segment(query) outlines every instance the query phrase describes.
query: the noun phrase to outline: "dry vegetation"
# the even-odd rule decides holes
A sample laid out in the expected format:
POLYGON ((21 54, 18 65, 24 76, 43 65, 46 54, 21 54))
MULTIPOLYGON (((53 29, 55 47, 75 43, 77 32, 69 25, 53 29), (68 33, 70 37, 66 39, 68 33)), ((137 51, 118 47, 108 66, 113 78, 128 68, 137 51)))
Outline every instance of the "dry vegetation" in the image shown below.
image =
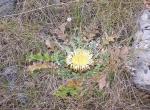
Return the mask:
MULTIPOLYGON (((0 75, 0 109, 3 110, 150 110, 150 105, 149 94, 139 90, 131 83, 129 75, 124 65, 123 60, 127 57, 122 55, 123 58, 120 58, 120 51, 117 47, 127 47, 131 45, 132 37, 136 30, 136 20, 142 9, 143 5, 141 0, 97 0, 77 1, 64 0, 59 4, 54 4, 49 0, 23 0, 18 3, 14 14, 3 17, 0 18, 0 69, 2 74, 6 67, 16 67, 18 70, 15 82, 15 86, 10 90, 9 80, 0 75), (107 67, 96 76, 101 77, 101 74, 106 74, 108 78, 107 86, 102 80, 100 83, 104 83, 104 87, 100 88, 94 77, 84 80, 84 84, 82 90, 77 97, 69 96, 65 98, 60 98, 53 95, 53 94, 66 80, 65 78, 58 75, 55 68, 51 68, 38 71, 31 73, 27 71, 27 66, 33 63, 26 60, 26 56, 32 53, 35 54, 40 52, 43 53, 49 52, 51 54, 58 50, 62 51, 66 48, 68 43, 73 42, 69 35, 73 35, 77 32, 83 34, 83 41, 90 45, 90 42, 99 42, 96 51, 101 52, 106 49, 110 54, 110 58, 107 62, 107 67), (118 37, 114 39, 110 39, 111 43, 107 41, 103 44, 101 44, 104 37, 106 37, 106 32, 109 36, 113 33, 118 37), (72 18, 71 23, 66 21, 68 17, 72 18), (51 45, 44 43, 49 38, 51 45)), ((60 65, 50 65, 64 70, 60 65)), ((95 62, 100 63, 102 59, 97 59, 95 62)))

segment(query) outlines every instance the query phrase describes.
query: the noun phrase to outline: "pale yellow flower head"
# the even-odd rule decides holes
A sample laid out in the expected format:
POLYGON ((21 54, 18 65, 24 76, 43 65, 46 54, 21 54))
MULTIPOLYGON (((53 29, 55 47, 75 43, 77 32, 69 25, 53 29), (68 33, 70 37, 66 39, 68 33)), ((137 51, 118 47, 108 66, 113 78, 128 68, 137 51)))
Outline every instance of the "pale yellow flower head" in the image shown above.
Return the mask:
POLYGON ((78 49, 73 52, 70 52, 67 57, 66 60, 67 65, 71 67, 70 68, 76 71, 78 71, 82 72, 86 70, 90 69, 90 66, 93 65, 93 61, 92 56, 93 56, 90 52, 90 51, 82 49, 78 49))

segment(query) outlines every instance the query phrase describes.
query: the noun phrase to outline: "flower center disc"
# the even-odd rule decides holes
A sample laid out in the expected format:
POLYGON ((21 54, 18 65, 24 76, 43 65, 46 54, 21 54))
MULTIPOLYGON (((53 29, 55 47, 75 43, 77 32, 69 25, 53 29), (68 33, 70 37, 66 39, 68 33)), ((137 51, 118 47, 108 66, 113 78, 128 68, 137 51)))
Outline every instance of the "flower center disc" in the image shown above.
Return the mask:
POLYGON ((74 65, 82 65, 80 66, 84 65, 87 65, 89 62, 89 56, 86 54, 82 52, 79 52, 79 53, 74 56, 73 55, 72 62, 74 65))
POLYGON ((69 67, 74 70, 78 71, 83 72, 91 68, 89 67, 93 65, 93 61, 92 56, 93 56, 90 51, 82 49, 78 49, 73 52, 70 52, 70 55, 69 53, 66 59, 66 62, 69 67))

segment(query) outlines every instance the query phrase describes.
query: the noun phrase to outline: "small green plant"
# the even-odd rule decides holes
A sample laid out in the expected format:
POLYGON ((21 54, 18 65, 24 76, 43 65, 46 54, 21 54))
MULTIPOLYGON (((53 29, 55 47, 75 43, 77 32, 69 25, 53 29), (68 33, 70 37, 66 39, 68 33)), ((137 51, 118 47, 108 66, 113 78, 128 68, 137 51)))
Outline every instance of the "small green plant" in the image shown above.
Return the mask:
POLYGON ((38 54, 32 54, 28 55, 26 59, 30 62, 33 61, 33 62, 36 61, 42 61, 47 62, 52 61, 52 57, 47 53, 46 53, 42 55, 41 53, 36 53, 38 54))
POLYGON ((80 91, 80 89, 76 87, 66 86, 60 86, 60 88, 53 94, 56 96, 61 98, 65 98, 69 96, 72 96, 73 97, 78 95, 80 91))

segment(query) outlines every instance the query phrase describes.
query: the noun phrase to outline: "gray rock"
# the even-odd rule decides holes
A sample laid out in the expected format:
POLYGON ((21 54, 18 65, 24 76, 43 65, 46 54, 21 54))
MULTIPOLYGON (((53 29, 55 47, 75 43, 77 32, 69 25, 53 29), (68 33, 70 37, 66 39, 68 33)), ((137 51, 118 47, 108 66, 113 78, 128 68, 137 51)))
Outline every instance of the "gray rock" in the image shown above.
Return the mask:
POLYGON ((135 36, 133 46, 133 54, 134 52, 133 57, 132 65, 134 69, 132 76, 133 74, 133 81, 136 85, 138 87, 142 89, 150 91, 150 10, 146 9, 147 10, 144 10, 142 14, 139 18, 138 20, 139 28, 139 29, 135 36))
POLYGON ((16 5, 17 0, 0 0, 0 16, 4 16, 7 15, 12 14, 15 8, 15 3, 16 5))

